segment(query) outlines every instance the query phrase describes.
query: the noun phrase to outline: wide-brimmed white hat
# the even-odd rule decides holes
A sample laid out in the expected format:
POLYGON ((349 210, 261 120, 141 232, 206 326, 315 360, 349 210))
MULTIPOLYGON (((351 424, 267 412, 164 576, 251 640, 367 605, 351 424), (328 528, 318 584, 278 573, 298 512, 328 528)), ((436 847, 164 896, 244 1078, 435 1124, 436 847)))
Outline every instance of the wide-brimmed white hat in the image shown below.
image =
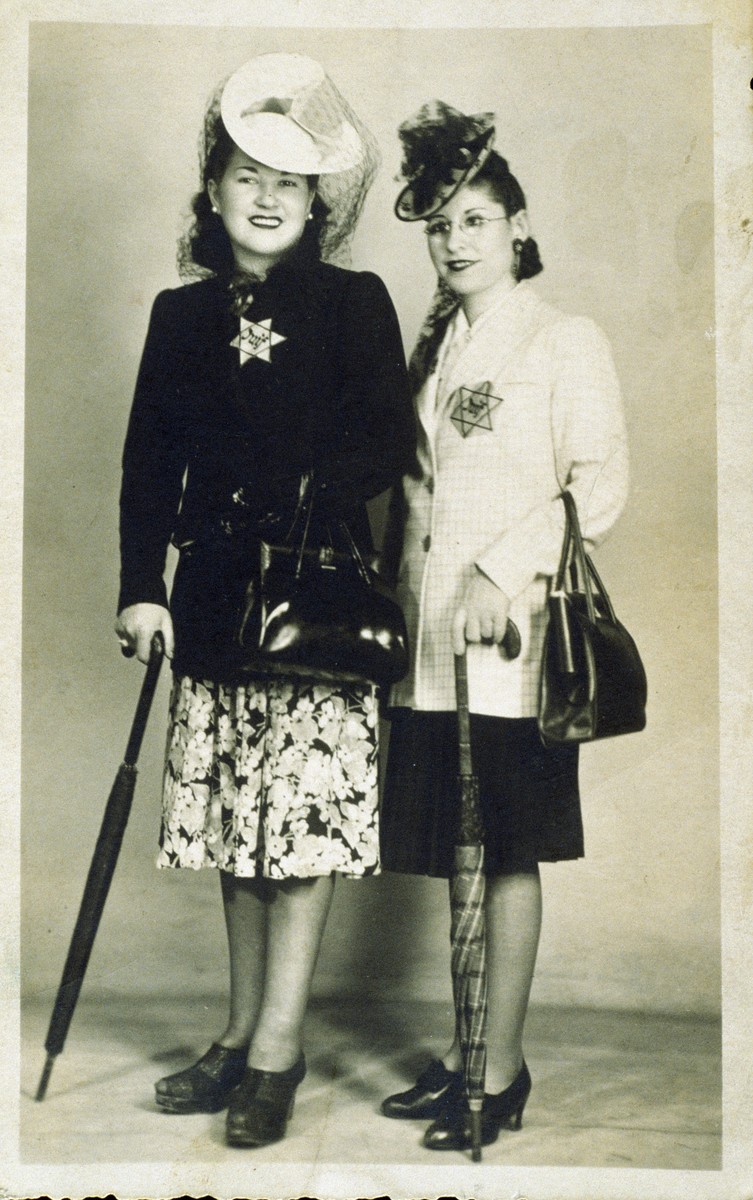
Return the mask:
POLYGON ((277 170, 307 175, 332 174, 350 169, 359 163, 363 152, 361 140, 354 126, 344 119, 336 94, 322 67, 314 60, 299 54, 270 53, 255 57, 236 70, 225 83, 220 102, 222 120, 231 138, 252 159, 277 170))

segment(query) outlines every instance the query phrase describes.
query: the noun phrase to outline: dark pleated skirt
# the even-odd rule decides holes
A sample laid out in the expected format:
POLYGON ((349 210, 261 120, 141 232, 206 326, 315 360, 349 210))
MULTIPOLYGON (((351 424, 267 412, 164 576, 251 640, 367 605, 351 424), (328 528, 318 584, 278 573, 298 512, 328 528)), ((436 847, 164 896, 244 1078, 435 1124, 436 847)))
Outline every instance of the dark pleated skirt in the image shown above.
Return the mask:
MULTIPOLYGON (((485 865, 487 875, 534 870, 537 862, 576 859, 583 856, 583 833, 578 782, 578 747, 545 748, 540 740, 535 718, 512 719, 470 714, 473 768, 478 780, 485 835, 485 865)), ((447 878, 451 871, 458 810, 459 782, 457 719, 455 712, 426 712, 397 708, 391 711, 391 731, 380 820, 382 865, 384 869, 447 878)))

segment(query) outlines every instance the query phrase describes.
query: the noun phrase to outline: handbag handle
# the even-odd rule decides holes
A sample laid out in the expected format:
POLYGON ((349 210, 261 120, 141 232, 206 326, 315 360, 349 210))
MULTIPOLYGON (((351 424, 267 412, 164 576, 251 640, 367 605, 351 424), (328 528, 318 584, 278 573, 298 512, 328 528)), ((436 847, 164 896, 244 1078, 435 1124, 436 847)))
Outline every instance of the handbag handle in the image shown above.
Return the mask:
POLYGON ((568 561, 571 567, 571 590, 577 590, 579 581, 585 599, 588 621, 593 625, 596 621, 596 609, 593 585, 609 620, 616 625, 616 617, 609 597, 590 557, 585 551, 575 500, 570 491, 565 491, 560 495, 565 507, 566 518, 561 557, 549 603, 553 632, 556 641, 559 670, 564 676, 575 676, 577 671, 571 635, 567 596, 565 584, 568 561))
POLYGON ((371 587, 373 586, 370 575, 348 525, 344 520, 340 520, 338 524, 348 545, 348 549, 362 579, 364 583, 371 587))
POLYGON ((288 536, 291 537, 305 505, 305 518, 295 570, 295 578, 299 580, 302 569, 305 547, 307 542, 313 507, 313 474, 309 473, 302 476, 300 485, 298 502, 288 536))
POLYGON ((595 620, 595 612, 589 574, 577 510, 573 496, 569 491, 565 491, 560 495, 565 508, 566 520, 561 557, 554 590, 555 594, 565 591, 565 575, 568 562, 572 559, 571 566, 575 569, 586 599, 588 618, 592 624, 595 620))
POLYGON ((596 594, 602 601, 607 614, 612 623, 616 623, 616 616, 607 592, 590 556, 586 553, 575 500, 570 491, 564 491, 561 495, 566 514, 566 523, 562 551, 553 594, 562 594, 565 590, 565 577, 567 566, 572 554, 571 566, 580 582, 585 597, 589 622, 593 623, 596 618, 594 599, 594 583, 596 594))
MULTIPOLYGON (((297 556, 295 574, 296 580, 300 579, 314 504, 313 471, 302 475, 298 502, 288 536, 290 539, 304 511, 305 515, 303 529, 297 556)), ((344 537, 348 551, 364 583, 369 587, 374 586, 369 573, 347 523, 340 519, 337 523, 344 537)), ((327 525, 327 531, 332 543, 331 531, 327 525)))
POLYGON ((303 527, 299 545, 294 576, 296 580, 300 578, 313 510, 314 496, 313 482, 314 478, 312 471, 307 471, 301 475, 298 498, 295 511, 284 542, 291 543, 297 526, 303 515, 303 527))

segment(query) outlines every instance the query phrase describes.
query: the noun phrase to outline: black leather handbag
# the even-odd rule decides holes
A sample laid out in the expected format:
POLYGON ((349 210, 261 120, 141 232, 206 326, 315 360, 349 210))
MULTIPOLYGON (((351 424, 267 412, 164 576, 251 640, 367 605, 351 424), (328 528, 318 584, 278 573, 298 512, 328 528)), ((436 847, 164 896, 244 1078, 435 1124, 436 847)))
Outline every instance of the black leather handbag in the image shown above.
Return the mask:
POLYGON ((538 721, 540 735, 544 745, 573 744, 644 730, 646 722, 647 680, 637 646, 626 628, 617 619, 611 602, 590 557, 585 552, 575 502, 570 492, 561 494, 567 515, 560 566, 548 600, 550 618, 544 644, 540 685, 538 721), (566 587, 570 564, 570 588, 566 587))
POLYGON ((286 545, 272 545, 262 540, 259 575, 248 586, 238 631, 239 667, 253 673, 285 675, 324 681, 393 684, 404 676, 409 666, 408 638, 404 616, 392 592, 376 573, 365 564, 345 522, 335 522, 329 532, 329 545, 311 546, 307 543, 313 507, 312 491, 309 484, 286 545))

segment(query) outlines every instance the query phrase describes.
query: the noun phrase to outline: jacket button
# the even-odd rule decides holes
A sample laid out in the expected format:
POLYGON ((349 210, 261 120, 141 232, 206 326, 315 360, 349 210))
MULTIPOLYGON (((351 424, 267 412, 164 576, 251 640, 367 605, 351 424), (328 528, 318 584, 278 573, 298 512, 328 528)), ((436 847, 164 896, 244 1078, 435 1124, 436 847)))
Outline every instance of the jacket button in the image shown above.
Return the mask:
POLYGON ((426 535, 424 538, 422 543, 424 551, 428 552, 430 548, 431 544, 431 539, 430 535, 426 535))

